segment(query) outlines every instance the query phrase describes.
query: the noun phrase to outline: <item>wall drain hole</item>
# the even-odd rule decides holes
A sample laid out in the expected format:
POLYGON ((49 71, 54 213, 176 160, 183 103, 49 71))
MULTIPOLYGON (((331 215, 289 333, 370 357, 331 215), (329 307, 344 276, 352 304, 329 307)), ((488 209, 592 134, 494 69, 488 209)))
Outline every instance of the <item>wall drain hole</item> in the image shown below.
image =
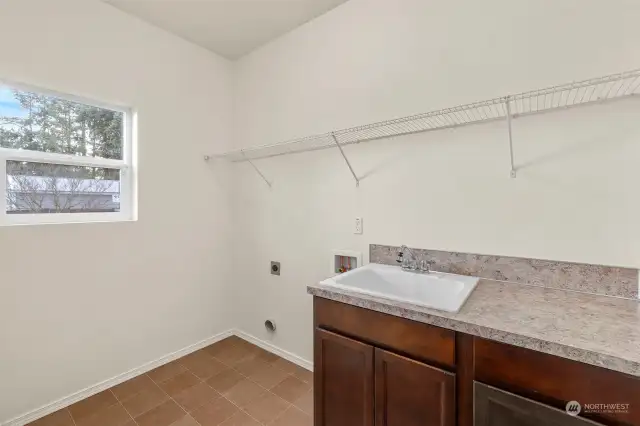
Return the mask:
POLYGON ((266 329, 271 332, 273 332, 276 330, 276 326, 275 321, 271 320, 266 320, 264 324, 266 329))

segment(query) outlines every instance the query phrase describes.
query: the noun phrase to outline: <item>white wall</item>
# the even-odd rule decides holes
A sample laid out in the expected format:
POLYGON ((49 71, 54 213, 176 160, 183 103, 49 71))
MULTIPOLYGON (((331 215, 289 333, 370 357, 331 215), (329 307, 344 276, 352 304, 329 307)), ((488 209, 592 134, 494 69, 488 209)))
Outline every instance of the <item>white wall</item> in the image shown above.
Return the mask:
MULTIPOLYGON (((305 286, 327 276, 330 249, 362 250, 367 260, 369 243, 404 244, 426 248, 640 267, 640 205, 637 194, 640 123, 640 99, 632 100, 515 120, 515 156, 520 170, 517 179, 509 179, 509 156, 505 123, 493 123, 349 146, 346 151, 362 181, 358 190, 337 150, 328 150, 262 160, 256 163, 273 182, 271 191, 246 163, 235 166, 234 175, 238 186, 234 192, 235 253, 239 272, 237 321, 243 330, 311 360, 312 356, 312 303, 305 286), (275 318, 279 331, 270 338, 261 326, 265 318, 275 318), (282 276, 275 277, 268 274, 268 260, 282 261, 282 276), (364 235, 352 235, 353 217, 364 217, 364 235)), ((297 137, 630 69, 640 66, 640 53, 635 43, 640 37, 640 6, 636 1, 564 0, 481 1, 352 0, 240 60, 237 65, 235 111, 236 146, 240 147, 275 142, 297 137)))
POLYGON ((238 147, 262 144, 637 67, 640 7, 634 0, 555 0, 489 1, 353 0, 246 57, 234 65, 94 0, 0 0, 1 77, 135 108, 139 119, 139 218, 138 222, 11 227, 0 228, 0 422, 235 326, 311 360, 311 300, 305 286, 329 275, 329 250, 340 248, 367 252, 369 243, 404 244, 429 248, 639 266, 640 206, 636 194, 640 101, 635 100, 516 120, 514 129, 519 178, 509 179, 506 131, 502 122, 368 143, 346 148, 362 181, 358 190, 337 151, 328 150, 258 161, 274 185, 270 191, 247 164, 233 166, 233 187, 222 164, 205 165, 201 154, 225 150, 234 138, 238 147), (264 318, 275 318, 279 330, 272 338, 263 331, 264 318), (352 235, 353 217, 364 216, 364 235, 352 235), (282 261, 282 276, 268 275, 268 260, 282 261))
POLYGON ((0 0, 0 77, 107 102, 131 106, 137 110, 139 122, 139 218, 138 222, 7 227, 0 228, 0 424, 1 422, 233 327, 227 292, 230 209, 223 172, 203 162, 202 155, 213 150, 223 150, 230 140, 232 82, 231 63, 97 1, 81 0, 32 1, 28 0, 0 0))

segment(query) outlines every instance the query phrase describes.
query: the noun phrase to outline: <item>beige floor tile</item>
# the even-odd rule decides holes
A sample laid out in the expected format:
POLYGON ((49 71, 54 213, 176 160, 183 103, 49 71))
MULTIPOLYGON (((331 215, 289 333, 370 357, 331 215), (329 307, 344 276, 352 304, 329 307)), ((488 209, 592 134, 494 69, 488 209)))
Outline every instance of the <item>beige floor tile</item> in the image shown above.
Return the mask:
POLYGON ((298 367, 297 365, 289 361, 282 358, 280 358, 271 364, 274 366, 286 372, 291 374, 295 372, 295 371, 298 367))
POLYGON ((266 388, 266 389, 270 389, 277 385, 289 376, 289 374, 282 370, 272 366, 271 366, 261 371, 259 371, 248 377, 253 381, 266 388))
POLYGON ((153 381, 157 383, 161 383, 179 374, 184 372, 186 369, 176 360, 161 366, 147 373, 147 374, 153 381))
POLYGON ((240 410, 222 396, 216 399, 207 403, 191 413, 194 419, 202 426, 216 426, 232 416, 240 410))
POLYGON ((178 362, 184 365, 186 361, 191 360, 197 360, 201 359, 212 358, 212 357, 206 350, 206 348, 202 348, 178 359, 178 362))
POLYGON ((127 412, 122 405, 118 403, 93 413, 93 414, 76 421, 76 426, 122 426, 131 421, 131 417, 127 412))
POLYGON ((245 378, 241 374, 234 370, 227 370, 214 376, 207 380, 206 383, 210 385, 214 389, 220 393, 223 393, 229 390, 239 382, 245 378))
POLYGON ((242 374, 246 376, 250 376, 258 372, 272 367, 267 363, 254 357, 251 357, 237 364, 234 368, 242 374))
POLYGON ((143 414, 135 418, 135 420, 139 426, 168 426, 186 416, 186 414, 173 400, 168 400, 162 404, 143 414))
POLYGON ((236 346, 235 342, 230 338, 217 342, 209 346, 204 348, 203 351, 214 357, 218 354, 228 349, 228 348, 236 346))
POLYGON ((77 422, 82 419, 90 416, 103 409, 113 405, 118 402, 116 398, 110 390, 106 390, 76 403, 68 407, 73 419, 77 422))
POLYGON ((242 408, 259 398, 266 390, 248 379, 244 379, 238 383, 226 392, 224 392, 224 396, 233 403, 242 408))
POLYGON ((194 374, 188 371, 185 371, 159 384, 160 388, 170 396, 172 397, 177 394, 201 382, 194 374))
POLYGON ((293 375, 299 379, 305 382, 309 383, 313 383, 313 372, 299 366, 296 366, 296 367, 293 372, 293 375))
POLYGON ((146 375, 142 374, 110 389, 119 401, 127 399, 136 394, 140 392, 149 390, 156 387, 155 383, 146 375))
POLYGON ((255 420, 245 413, 239 412, 233 416, 222 423, 220 426, 261 426, 261 424, 255 420))
POLYGON ((169 399, 169 398, 161 389, 156 386, 147 390, 139 393, 123 401, 122 404, 132 417, 137 417, 146 412, 158 406, 169 399))
POLYGON ((255 356, 256 358, 261 360, 270 364, 276 361, 281 358, 279 356, 260 348, 259 347, 256 351, 255 356))
POLYGON ((280 383, 271 389, 272 392, 289 402, 293 403, 303 396, 305 393, 311 389, 311 385, 302 381, 294 376, 290 376, 284 380, 280 383))
POLYGON ((313 415, 314 402, 314 398, 313 389, 311 389, 302 396, 294 402, 294 405, 306 414, 313 415))
POLYGON ((205 380, 229 368, 229 367, 208 354, 205 350, 200 350, 179 360, 180 363, 199 378, 205 380))
POLYGON ((255 353, 260 352, 261 348, 243 339, 239 338, 239 340, 235 342, 236 346, 244 348, 251 352, 255 353))
POLYGON ((198 422, 192 417, 190 415, 186 415, 181 419, 171 424, 171 426, 200 426, 198 422))
POLYGON ((243 361, 247 359, 255 356, 255 352, 249 350, 245 347, 235 346, 230 346, 224 349, 217 353, 214 357, 221 362, 229 366, 233 367, 243 361))
POLYGON ((74 423, 68 410, 66 408, 61 410, 60 410, 28 424, 28 426, 74 426, 74 423))
POLYGON ((244 407, 244 410, 254 418, 263 424, 267 424, 274 420, 284 412, 290 405, 290 404, 274 394, 270 392, 266 392, 255 400, 244 407))
POLYGON ((180 392, 173 396, 174 400, 187 411, 191 412, 208 402, 217 398, 221 395, 205 383, 201 382, 181 392, 180 392))
POLYGON ((221 341, 222 342, 224 342, 236 345, 240 343, 245 342, 243 339, 235 335, 233 335, 221 341))
POLYGON ((313 421, 312 417, 307 415, 295 407, 292 406, 273 422, 268 426, 313 426, 313 421))

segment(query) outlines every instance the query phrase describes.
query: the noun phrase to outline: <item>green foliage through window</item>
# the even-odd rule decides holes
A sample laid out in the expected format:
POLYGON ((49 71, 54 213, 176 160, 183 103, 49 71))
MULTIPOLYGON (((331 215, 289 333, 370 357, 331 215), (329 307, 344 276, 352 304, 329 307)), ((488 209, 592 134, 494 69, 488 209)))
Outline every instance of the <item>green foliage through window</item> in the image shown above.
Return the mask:
POLYGON ((122 159, 123 131, 123 113, 102 108, 82 104, 64 99, 12 89, 11 92, 16 104, 20 106, 21 113, 16 115, 0 114, 0 147, 15 149, 22 149, 53 153, 114 159, 122 159))

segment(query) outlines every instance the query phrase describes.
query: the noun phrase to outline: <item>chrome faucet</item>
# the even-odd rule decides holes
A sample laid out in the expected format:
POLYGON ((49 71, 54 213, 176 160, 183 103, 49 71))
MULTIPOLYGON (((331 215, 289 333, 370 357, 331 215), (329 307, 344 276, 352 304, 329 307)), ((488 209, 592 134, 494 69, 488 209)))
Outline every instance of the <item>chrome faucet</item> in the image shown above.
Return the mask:
POLYGON ((431 269, 431 263, 425 259, 419 259, 415 252, 405 245, 402 245, 399 250, 397 255, 396 262, 401 264, 402 269, 425 273, 429 273, 431 269), (411 260, 405 255, 405 251, 411 255, 411 260))

